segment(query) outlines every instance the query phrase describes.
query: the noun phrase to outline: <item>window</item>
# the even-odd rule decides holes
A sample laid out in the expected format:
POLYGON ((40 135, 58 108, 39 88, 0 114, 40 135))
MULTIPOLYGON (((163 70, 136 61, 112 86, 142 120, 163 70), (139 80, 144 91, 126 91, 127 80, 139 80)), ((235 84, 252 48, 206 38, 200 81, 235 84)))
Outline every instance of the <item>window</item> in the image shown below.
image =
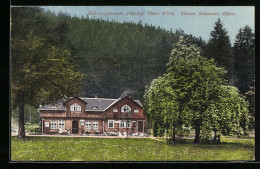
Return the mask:
POLYGON ((125 124, 124 121, 120 120, 120 127, 123 128, 126 126, 123 124, 125 124))
POLYGON ((79 105, 75 103, 76 104, 71 105, 70 107, 70 111, 81 111, 81 106, 79 106, 79 105))
POLYGON ((125 124, 126 128, 130 128, 130 122, 129 121, 127 122, 126 120, 126 126, 125 124))
POLYGON ((45 122, 45 127, 49 127, 49 122, 45 122))
POLYGON ((134 113, 139 113, 139 110, 138 109, 134 109, 134 113))
POLYGON ((51 120, 51 129, 57 129, 57 120, 51 120))
POLYGON ((65 121, 63 120, 58 120, 58 128, 60 129, 64 129, 65 127, 65 121))
POLYGON ((114 120, 108 120, 108 128, 114 128, 114 120))
POLYGON ((80 125, 84 125, 84 120, 80 120, 80 125))
POLYGON ((53 108, 59 108, 61 107, 56 104, 52 104, 48 107, 53 108))
POLYGON ((119 109, 115 108, 114 107, 113 112, 118 112, 118 110, 119 109))
POLYGON ((126 113, 130 113, 131 112, 131 108, 127 105, 125 105, 121 107, 121 112, 126 113))
POLYGON ((130 122, 128 121, 129 122, 121 120, 120 121, 120 128, 130 128, 130 122))
POLYGON ((91 109, 99 109, 99 107, 97 106, 92 106, 91 109))
POLYGON ((91 121, 86 121, 86 128, 87 130, 91 130, 91 121))
POLYGON ((93 121, 93 130, 98 130, 98 121, 93 121))

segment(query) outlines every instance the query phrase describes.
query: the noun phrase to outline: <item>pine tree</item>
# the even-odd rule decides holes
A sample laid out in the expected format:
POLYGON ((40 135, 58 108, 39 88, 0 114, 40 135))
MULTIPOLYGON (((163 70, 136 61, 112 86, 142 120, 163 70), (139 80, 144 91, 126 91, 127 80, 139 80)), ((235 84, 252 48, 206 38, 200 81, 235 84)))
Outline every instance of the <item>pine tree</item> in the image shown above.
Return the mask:
POLYGON ((204 56, 211 59, 212 58, 214 58, 217 63, 217 66, 223 67, 224 69, 228 71, 226 77, 229 81, 229 84, 233 84, 234 78, 233 74, 234 72, 234 63, 232 47, 231 46, 229 36, 226 34, 228 33, 226 29, 224 28, 220 18, 215 23, 214 29, 211 33, 211 38, 210 38, 205 50, 204 56))
POLYGON ((255 50, 255 36, 252 30, 249 26, 245 26, 243 29, 239 29, 239 33, 237 34, 234 46, 234 47, 235 69, 238 81, 237 81, 236 85, 240 90, 243 94, 248 91, 250 86, 254 86, 254 75, 255 65, 254 67, 255 60, 255 56, 254 52, 255 50))

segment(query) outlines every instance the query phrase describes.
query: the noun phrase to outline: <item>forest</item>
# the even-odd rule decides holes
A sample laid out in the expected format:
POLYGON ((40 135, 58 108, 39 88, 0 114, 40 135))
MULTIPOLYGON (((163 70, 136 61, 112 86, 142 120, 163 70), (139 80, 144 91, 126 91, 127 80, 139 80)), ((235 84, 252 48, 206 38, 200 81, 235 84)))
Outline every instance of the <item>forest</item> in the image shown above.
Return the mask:
MULTIPOLYGON (((199 37, 187 34, 181 28, 173 28, 169 31, 161 27, 156 27, 139 21, 138 23, 130 22, 119 23, 118 21, 108 21, 100 19, 91 19, 87 17, 79 17, 60 12, 56 14, 38 7, 13 7, 11 11, 11 50, 15 51, 19 46, 15 43, 24 40, 33 35, 40 39, 44 39, 44 43, 51 45, 59 50, 69 51, 70 57, 70 62, 76 65, 76 70, 85 76, 83 83, 80 87, 80 91, 74 96, 113 98, 119 98, 128 95, 143 102, 146 86, 150 84, 152 80, 163 74, 166 70, 166 64, 168 63, 173 45, 178 42, 180 36, 188 37, 189 41, 197 45, 201 49, 203 57, 215 60, 218 66, 222 67, 227 71, 226 78, 226 85, 236 86, 251 106, 250 110, 254 115, 254 62, 255 58, 254 53, 254 33, 252 29, 246 25, 238 31, 235 43, 231 44, 229 38, 228 33, 219 19, 212 30, 210 39, 206 41, 199 37)), ((36 107, 40 101, 34 104, 28 103, 24 103, 36 107)), ((19 105, 14 102, 13 107, 15 108, 19 105)), ((14 113, 14 117, 18 118, 18 113, 14 113)), ((81 75, 78 75, 79 82, 82 78, 81 75)), ((16 58, 11 55, 11 59, 16 58)), ((75 83, 77 78, 73 78, 75 83)))

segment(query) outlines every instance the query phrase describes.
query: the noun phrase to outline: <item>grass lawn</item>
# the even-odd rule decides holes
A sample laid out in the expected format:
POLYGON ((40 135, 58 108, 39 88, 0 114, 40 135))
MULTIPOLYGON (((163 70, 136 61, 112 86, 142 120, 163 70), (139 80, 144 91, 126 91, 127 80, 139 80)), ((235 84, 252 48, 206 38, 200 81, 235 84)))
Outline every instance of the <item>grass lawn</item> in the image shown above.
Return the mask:
POLYGON ((70 137, 31 137, 27 136, 25 140, 18 140, 17 137, 11 137, 11 157, 12 161, 196 161, 221 160, 225 161, 232 160, 254 160, 254 139, 221 139, 222 143, 220 145, 208 144, 192 144, 192 140, 186 140, 186 143, 181 143, 174 145, 167 145, 165 141, 159 141, 148 138, 128 138, 127 140, 124 138, 104 138, 70 137))

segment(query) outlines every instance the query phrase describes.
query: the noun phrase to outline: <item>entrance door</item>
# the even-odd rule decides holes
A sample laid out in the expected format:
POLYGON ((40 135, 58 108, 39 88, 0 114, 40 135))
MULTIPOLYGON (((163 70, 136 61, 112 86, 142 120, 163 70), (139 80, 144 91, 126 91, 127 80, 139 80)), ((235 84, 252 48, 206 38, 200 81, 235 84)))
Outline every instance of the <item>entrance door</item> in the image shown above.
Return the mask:
POLYGON ((78 132, 78 121, 76 120, 75 119, 72 123, 72 132, 73 134, 77 134, 78 132))
POLYGON ((143 132, 143 121, 138 121, 138 132, 143 132))

